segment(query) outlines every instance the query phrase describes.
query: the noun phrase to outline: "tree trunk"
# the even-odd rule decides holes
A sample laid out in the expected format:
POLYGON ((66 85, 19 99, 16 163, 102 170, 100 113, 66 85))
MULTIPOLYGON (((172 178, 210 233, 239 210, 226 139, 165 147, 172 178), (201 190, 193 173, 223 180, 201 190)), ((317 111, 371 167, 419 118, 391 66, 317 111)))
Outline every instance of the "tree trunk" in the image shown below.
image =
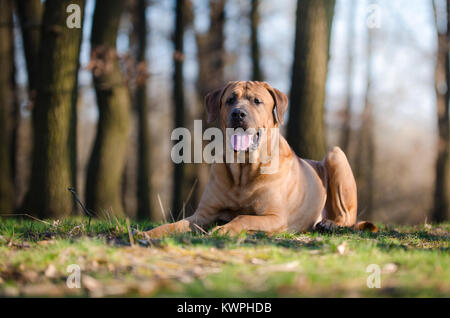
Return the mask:
POLYGON ((298 0, 297 4, 295 45, 290 100, 289 120, 287 130, 287 138, 294 151, 301 157, 319 160, 324 156, 326 149, 326 142, 324 118, 325 89, 327 74, 331 28, 335 2, 334 0, 298 0))
POLYGON ((355 176, 358 187, 358 202, 360 202, 361 214, 366 219, 371 219, 373 212, 373 196, 375 184, 374 174, 375 164, 374 122, 373 113, 372 88, 372 75, 373 35, 373 29, 368 28, 367 39, 367 72, 365 99, 365 103, 361 119, 361 125, 360 129, 355 162, 355 176))
POLYGON ((29 190, 26 196, 22 210, 43 217, 60 217, 69 214, 73 207, 73 200, 66 188, 73 186, 74 174, 73 149, 72 145, 75 144, 75 136, 73 126, 76 121, 74 117, 76 104, 79 55, 82 36, 82 28, 67 28, 66 21, 68 14, 65 9, 71 4, 78 4, 81 10, 81 21, 83 16, 85 0, 46 0, 42 25, 40 33, 39 61, 38 70, 39 78, 36 99, 33 111, 33 127, 34 137, 31 176, 29 190))
POLYGON ((258 9, 260 1, 258 0, 252 0, 251 3, 250 21, 251 31, 251 48, 252 70, 252 81, 263 81, 263 76, 262 71, 260 65, 260 48, 259 41, 258 37, 259 17, 258 9))
POLYGON ((348 5, 348 10, 349 18, 348 16, 347 43, 347 51, 346 80, 346 92, 344 106, 343 121, 341 131, 341 137, 340 144, 343 151, 348 155, 350 142, 351 129, 352 103, 352 91, 353 69, 353 47, 355 34, 354 30, 355 10, 356 2, 352 0, 348 5))
MULTIPOLYGON (((16 0, 16 14, 20 23, 24 53, 26 62, 28 81, 28 107, 32 108, 35 100, 36 94, 38 75, 38 61, 41 22, 43 6, 40 0, 16 0)), ((21 146, 18 144, 22 141, 18 137, 18 133, 20 129, 20 106, 17 104, 16 111, 16 119, 13 140, 13 144, 17 149, 21 146)), ((17 179, 21 176, 19 172, 19 176, 15 175, 16 193, 16 206, 19 202, 17 196, 22 192, 19 188, 19 183, 17 179)), ((14 171, 18 172, 15 167, 14 171)))
MULTIPOLYGON (((224 40, 225 8, 226 0, 211 0, 209 3, 210 10, 209 14, 210 26, 209 30, 205 33, 196 33, 198 69, 199 68, 196 86, 198 96, 200 103, 196 110, 195 118, 199 118, 203 119, 203 128, 202 135, 206 127, 206 114, 203 103, 205 96, 211 91, 224 85, 224 75, 225 57, 224 40)), ((192 196, 191 201, 192 205, 196 207, 198 204, 208 181, 210 168, 209 164, 194 164, 194 173, 189 183, 192 188, 197 178, 197 183, 192 196)))
POLYGON ((4 0, 0 2, 0 98, 0 197, 0 215, 5 214, 12 213, 14 206, 14 146, 13 142, 15 105, 14 78, 14 53, 13 30, 13 4, 12 0, 4 0))
POLYGON ((17 0, 16 3, 17 9, 17 13, 21 27, 23 42, 25 56, 27 68, 29 92, 30 96, 29 95, 30 101, 34 99, 38 76, 37 74, 38 64, 38 53, 39 47, 40 31, 42 12, 42 5, 40 0, 17 0))
POLYGON ((138 154, 137 177, 137 209, 137 218, 142 220, 149 219, 156 219, 157 216, 152 216, 151 205, 151 178, 150 157, 151 159, 150 131, 148 119, 148 107, 147 92, 146 77, 144 73, 147 68, 146 59, 147 35, 147 26, 145 13, 147 6, 147 0, 138 0, 133 9, 133 30, 136 37, 136 50, 135 54, 137 66, 137 72, 135 97, 134 102, 138 120, 138 154))
POLYGON ((130 94, 118 62, 116 47, 116 42, 121 15, 123 11, 125 2, 121 0, 112 0, 108 1, 97 1, 94 13, 91 40, 91 61, 99 115, 96 137, 88 166, 86 185, 86 206, 98 214, 107 211, 111 214, 120 216, 124 214, 121 196, 121 180, 124 167, 129 131, 130 94))
MULTIPOLYGON (((185 20, 184 22, 185 8, 185 0, 177 0, 175 10, 175 28, 173 37, 174 49, 173 57, 174 61, 173 86, 174 116, 174 128, 185 127, 185 108, 184 91, 183 68, 184 53, 183 52, 184 32, 185 20)), ((174 164, 173 183, 172 214, 176 217, 178 217, 182 214, 183 202, 186 195, 185 178, 186 172, 184 163, 174 164)))
POLYGON ((434 196, 434 205, 432 213, 432 222, 441 222, 449 219, 450 199, 450 185, 449 154, 450 150, 449 103, 450 94, 449 53, 450 25, 450 1, 446 0, 446 31, 440 30, 437 21, 437 15, 436 8, 433 4, 437 33, 438 43, 435 70, 435 88, 437 100, 437 114, 438 136, 435 185, 434 196))

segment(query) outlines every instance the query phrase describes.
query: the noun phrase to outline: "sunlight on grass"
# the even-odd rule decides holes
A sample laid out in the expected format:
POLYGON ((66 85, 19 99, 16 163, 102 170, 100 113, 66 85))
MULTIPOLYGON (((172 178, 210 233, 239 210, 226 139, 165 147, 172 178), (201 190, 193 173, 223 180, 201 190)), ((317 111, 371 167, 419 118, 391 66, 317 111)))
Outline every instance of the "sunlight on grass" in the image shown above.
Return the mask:
MULTIPOLYGON (((376 234, 344 230, 333 233, 278 234, 270 237, 262 233, 244 234, 236 238, 224 236, 189 233, 151 241, 148 246, 140 246, 139 235, 134 238, 135 244, 131 245, 126 220, 111 221, 93 220, 89 226, 87 220, 82 218, 69 218, 58 222, 50 221, 40 222, 26 219, 2 218, 0 225, 0 295, 7 296, 145 296, 240 297, 248 296, 297 297, 323 296, 327 297, 390 296, 427 296, 447 297, 450 293, 449 223, 432 226, 380 226, 380 232, 376 234), (67 267, 71 264, 77 264, 81 270, 82 289, 70 289, 66 287, 67 267), (378 264, 381 269, 381 289, 369 289, 366 284, 368 274, 365 270, 369 264, 378 264)), ((146 230, 156 225, 148 222, 131 222, 131 229, 146 230)))

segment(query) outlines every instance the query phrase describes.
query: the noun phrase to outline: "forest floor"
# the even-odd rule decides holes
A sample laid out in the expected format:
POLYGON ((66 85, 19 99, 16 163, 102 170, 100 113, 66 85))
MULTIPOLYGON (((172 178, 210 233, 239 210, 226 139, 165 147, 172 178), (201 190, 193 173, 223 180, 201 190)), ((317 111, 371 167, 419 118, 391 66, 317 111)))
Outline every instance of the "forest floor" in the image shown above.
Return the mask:
POLYGON ((172 296, 205 297, 387 297, 421 296, 450 297, 450 223, 416 226, 390 226, 380 225, 380 232, 375 234, 344 230, 334 233, 322 233, 286 234, 269 237, 263 234, 245 235, 235 238, 223 236, 202 234, 185 234, 152 241, 147 245, 136 236, 129 235, 129 228, 140 230, 152 228, 152 224, 132 222, 128 227, 126 220, 92 220, 90 226, 85 218, 70 218, 59 221, 43 221, 5 217, 0 219, 0 296, 12 297, 21 296, 79 296, 102 297, 107 296, 168 297, 172 296), (69 288, 66 281, 76 283, 75 276, 69 276, 78 266, 80 270, 80 288, 69 288), (377 285, 376 270, 379 269, 379 288, 369 288, 367 282, 377 285))

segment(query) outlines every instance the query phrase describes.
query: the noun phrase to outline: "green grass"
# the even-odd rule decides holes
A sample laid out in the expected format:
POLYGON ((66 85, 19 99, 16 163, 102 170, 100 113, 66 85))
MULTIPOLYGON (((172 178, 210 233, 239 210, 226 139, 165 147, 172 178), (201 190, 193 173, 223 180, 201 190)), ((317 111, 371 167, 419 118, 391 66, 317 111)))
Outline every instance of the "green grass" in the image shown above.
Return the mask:
MULTIPOLYGON (((251 297, 255 296, 268 297, 444 297, 450 297, 450 223, 419 226, 381 226, 378 234, 345 230, 334 233, 283 234, 269 237, 261 233, 233 238, 216 235, 192 234, 178 235, 159 240, 152 240, 149 246, 140 246, 137 235, 131 245, 125 220, 93 220, 89 226, 87 219, 71 218, 59 221, 37 221, 4 216, 0 221, 0 296, 101 296, 251 297), (78 264, 81 270, 81 289, 66 288, 67 267, 71 264, 78 264), (368 288, 366 282, 369 275, 365 270, 369 264, 378 264, 381 270, 381 288, 368 288)), ((154 224, 131 222, 131 229, 149 230, 154 224)))

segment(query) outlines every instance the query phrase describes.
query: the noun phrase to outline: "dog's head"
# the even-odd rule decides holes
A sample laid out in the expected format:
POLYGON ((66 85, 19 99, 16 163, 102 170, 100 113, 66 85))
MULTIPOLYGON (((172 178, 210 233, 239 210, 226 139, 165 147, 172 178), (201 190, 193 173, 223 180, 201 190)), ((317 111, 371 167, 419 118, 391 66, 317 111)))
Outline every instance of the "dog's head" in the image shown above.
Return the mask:
POLYGON ((286 111, 288 104, 288 100, 286 95, 277 89, 273 88, 266 82, 250 81, 236 81, 228 83, 225 87, 217 89, 209 93, 205 98, 205 104, 208 115, 208 123, 212 123, 219 118, 219 124, 221 129, 225 132, 227 128, 237 129, 241 128, 244 134, 234 134, 232 143, 235 151, 248 151, 251 145, 256 149, 259 145, 261 140, 260 129, 267 129, 279 127, 283 122, 283 117, 286 111), (238 137, 240 142, 236 142, 238 137))

